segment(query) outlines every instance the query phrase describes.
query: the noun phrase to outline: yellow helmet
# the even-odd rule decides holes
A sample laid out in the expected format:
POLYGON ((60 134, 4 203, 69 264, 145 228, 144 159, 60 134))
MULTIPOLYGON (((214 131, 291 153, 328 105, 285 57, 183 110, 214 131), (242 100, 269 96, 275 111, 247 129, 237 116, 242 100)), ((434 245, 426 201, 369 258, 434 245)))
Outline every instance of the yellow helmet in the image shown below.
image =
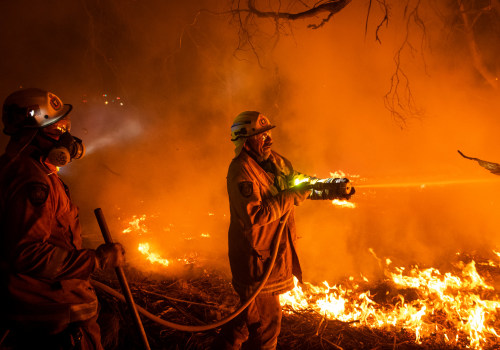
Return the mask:
POLYGON ((271 129, 276 126, 272 125, 267 117, 256 111, 246 111, 239 114, 235 119, 231 127, 231 141, 235 141, 241 138, 249 137, 266 131, 271 129))
POLYGON ((34 88, 29 88, 16 91, 9 95, 5 100, 3 106, 2 120, 4 125, 4 133, 11 135, 18 133, 21 129, 28 128, 43 128, 55 123, 66 116, 71 111, 72 106, 68 104, 63 104, 61 100, 53 93, 34 88))
POLYGON ((275 127, 275 126, 271 124, 268 118, 259 112, 255 111, 246 111, 239 114, 235 119, 231 127, 231 140, 235 145, 235 153, 237 157, 242 149, 245 142, 246 138, 262 133, 271 129, 275 127))

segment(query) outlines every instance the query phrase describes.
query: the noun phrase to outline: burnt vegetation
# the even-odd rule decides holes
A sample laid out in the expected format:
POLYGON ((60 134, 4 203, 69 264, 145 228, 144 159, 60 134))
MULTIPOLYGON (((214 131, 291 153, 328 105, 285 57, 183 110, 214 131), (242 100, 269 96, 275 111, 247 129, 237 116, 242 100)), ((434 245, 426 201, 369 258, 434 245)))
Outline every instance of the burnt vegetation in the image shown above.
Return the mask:
MULTIPOLYGON (((437 310, 424 317, 423 321, 435 325, 436 332, 416 343, 414 331, 401 326, 370 327, 363 325, 357 320, 346 322, 328 318, 312 308, 298 310, 286 305, 284 309, 281 332, 278 342, 278 349, 306 350, 311 349, 438 349, 450 350, 471 348, 468 334, 455 330, 444 311, 437 310), (445 341, 444 332, 450 338, 457 341, 445 341)), ((163 273, 145 273, 130 267, 126 271, 136 303, 150 312, 168 321, 188 325, 203 325, 219 320, 227 315, 238 306, 238 298, 232 289, 229 276, 223 272, 195 264, 186 264, 184 272, 180 272, 174 276, 167 276, 163 273)), ((97 288, 102 307, 100 318, 103 335, 103 343, 106 349, 140 349, 141 344, 125 304, 101 290, 97 288)), ((204 332, 184 332, 162 326, 142 316, 143 323, 152 349, 208 349, 218 333, 218 329, 204 332)), ((403 299, 409 302, 417 302, 426 297, 418 288, 400 288, 388 279, 371 282, 357 282, 347 279, 340 284, 354 289, 354 284, 360 284, 361 292, 368 292, 381 310, 394 308, 403 299)), ((500 267, 492 265, 490 261, 471 255, 460 255, 461 263, 454 266, 475 261, 478 272, 486 282, 494 286, 495 290, 477 291, 483 300, 498 300, 497 282, 500 277, 500 267)), ((99 274, 93 278, 112 287, 119 292, 120 288, 114 276, 110 274, 99 274)), ((483 349, 497 349, 500 345, 496 336, 486 340, 483 349)), ((495 324, 487 324, 497 330, 500 326, 497 312, 495 324)), ((306 292, 308 287, 304 285, 306 292)))

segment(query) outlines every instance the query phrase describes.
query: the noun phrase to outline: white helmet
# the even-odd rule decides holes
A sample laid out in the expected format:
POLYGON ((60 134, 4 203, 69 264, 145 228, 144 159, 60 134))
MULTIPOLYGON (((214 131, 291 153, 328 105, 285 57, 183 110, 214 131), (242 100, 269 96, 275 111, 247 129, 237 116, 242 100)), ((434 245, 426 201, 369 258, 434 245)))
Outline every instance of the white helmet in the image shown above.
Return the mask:
POLYGON ((262 114, 256 111, 246 111, 239 114, 235 119, 231 127, 231 140, 235 145, 235 153, 237 157, 242 149, 245 142, 246 138, 262 133, 276 127, 271 124, 268 118, 262 114))
POLYGON ((235 141, 239 139, 239 138, 248 137, 264 132, 271 129, 276 126, 272 125, 267 117, 256 111, 246 111, 239 114, 235 119, 231 128, 231 141, 235 141))
POLYGON ((24 128, 43 128, 55 123, 66 116, 71 111, 72 106, 68 104, 63 104, 61 100, 54 94, 40 89, 33 88, 29 88, 16 91, 8 96, 5 100, 3 106, 2 120, 4 124, 4 133, 8 135, 12 135, 17 133, 24 128))

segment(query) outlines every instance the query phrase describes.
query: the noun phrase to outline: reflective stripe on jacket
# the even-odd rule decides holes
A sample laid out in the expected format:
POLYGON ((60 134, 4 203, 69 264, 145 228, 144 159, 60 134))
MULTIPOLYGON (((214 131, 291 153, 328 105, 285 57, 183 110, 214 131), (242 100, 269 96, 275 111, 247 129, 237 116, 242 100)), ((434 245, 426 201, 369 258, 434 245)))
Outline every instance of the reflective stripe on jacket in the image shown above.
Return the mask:
POLYGON ((38 323, 56 332, 71 322, 87 320, 97 314, 97 297, 89 281, 90 274, 95 270, 95 251, 82 248, 81 230, 78 215, 78 208, 71 202, 68 190, 57 174, 56 168, 43 163, 35 148, 30 146, 7 168, 3 168, 9 163, 10 157, 4 154, 0 159, 1 172, 0 185, 0 205, 1 211, 0 224, 1 274, 0 287, 2 312, 12 321, 18 323, 38 323))
POLYGON ((250 295, 257 287, 262 278, 270 258, 273 240, 279 228, 280 219, 286 212, 291 211, 283 231, 276 261, 268 281, 261 293, 281 294, 293 288, 293 274, 301 280, 302 274, 295 248, 296 234, 294 218, 294 194, 288 190, 295 174, 290 162, 273 151, 269 159, 274 164, 276 172, 272 173, 267 172, 243 149, 239 156, 232 161, 229 167, 227 178, 227 185, 230 207, 230 224, 228 238, 229 257, 233 280, 233 285, 240 295, 250 295))

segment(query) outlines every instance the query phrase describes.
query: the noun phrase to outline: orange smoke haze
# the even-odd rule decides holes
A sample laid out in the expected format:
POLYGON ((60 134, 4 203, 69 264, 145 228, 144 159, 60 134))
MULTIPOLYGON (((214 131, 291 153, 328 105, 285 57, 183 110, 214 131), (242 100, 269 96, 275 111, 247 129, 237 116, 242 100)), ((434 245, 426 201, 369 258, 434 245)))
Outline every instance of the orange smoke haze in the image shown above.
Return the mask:
MULTIPOLYGON (((102 207, 115 240, 123 240, 134 264, 140 239, 123 233, 133 215, 155 216, 146 236, 151 245, 166 256, 196 251, 213 265, 228 270, 227 243, 229 208, 225 186, 227 168, 234 152, 229 130, 233 118, 243 110, 260 110, 277 126, 273 131, 274 149, 289 159, 299 172, 328 178, 331 171, 342 170, 359 188, 352 200, 358 206, 354 209, 337 208, 328 202, 308 201, 296 209, 300 255, 306 281, 333 280, 348 275, 377 276, 381 271, 369 248, 380 257, 390 257, 396 264, 443 265, 456 251, 488 254, 499 245, 500 179, 456 153, 459 148, 465 154, 499 163, 500 107, 499 92, 488 87, 475 72, 465 44, 452 35, 430 8, 422 7, 420 15, 428 19, 423 47, 417 28, 409 35, 417 51, 403 50, 401 67, 410 80, 412 94, 421 113, 403 123, 391 116, 382 98, 390 90, 390 79, 395 70, 394 55, 404 39, 406 25, 397 17, 401 10, 395 6, 390 23, 380 31, 382 43, 375 41, 375 30, 381 15, 375 8, 365 36, 367 3, 353 2, 318 30, 307 29, 308 21, 301 20, 285 25, 277 43, 272 35, 274 22, 258 19, 261 32, 253 34, 257 56, 250 49, 238 50, 238 23, 226 16, 196 12, 203 7, 215 11, 227 10, 226 2, 102 1, 39 3, 31 0, 31 12, 25 3, 4 2, 0 5, 1 99, 20 86, 47 88, 72 105, 73 134, 83 139, 89 150, 86 157, 61 170, 61 176, 71 188, 73 201, 79 204, 86 244, 94 248, 102 241, 92 209, 102 207), (368 187, 381 184, 411 184, 407 186, 368 187), (431 183, 448 181, 455 183, 435 185, 431 183)), ((2 147, 8 141, 3 134, 2 147)))

